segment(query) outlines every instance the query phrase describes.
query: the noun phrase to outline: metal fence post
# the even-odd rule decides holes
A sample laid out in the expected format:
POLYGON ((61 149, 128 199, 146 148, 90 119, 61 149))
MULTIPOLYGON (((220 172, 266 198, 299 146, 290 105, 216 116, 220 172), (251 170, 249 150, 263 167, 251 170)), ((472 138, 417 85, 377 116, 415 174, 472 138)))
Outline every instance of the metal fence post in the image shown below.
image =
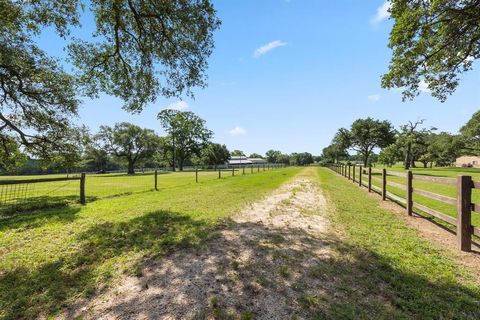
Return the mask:
POLYGON ((85 173, 81 173, 80 182, 80 202, 83 206, 84 205, 86 204, 85 187, 86 174, 85 173))
POLYGON ((196 183, 198 183, 198 169, 196 166, 195 171, 196 183))
POLYGON ((218 179, 222 178, 221 177, 221 170, 219 167, 218 175, 218 179))
POLYGON ((245 175, 245 166, 243 166, 242 171, 243 169, 242 174, 245 175))
POLYGON ((462 251, 471 251, 471 238, 472 234, 471 217, 471 208, 472 180, 471 176, 458 176, 457 181, 457 240, 458 248, 462 251))
POLYGON ((158 172, 159 171, 155 170, 154 178, 155 180, 155 185, 154 183, 155 187, 155 191, 158 191, 158 172))

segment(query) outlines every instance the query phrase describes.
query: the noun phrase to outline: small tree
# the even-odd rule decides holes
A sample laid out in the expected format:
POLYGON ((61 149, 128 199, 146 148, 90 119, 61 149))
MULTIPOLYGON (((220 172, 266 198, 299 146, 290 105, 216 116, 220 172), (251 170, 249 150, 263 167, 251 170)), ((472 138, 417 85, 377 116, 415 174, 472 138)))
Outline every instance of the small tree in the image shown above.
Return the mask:
POLYGON ((402 158, 402 154, 400 149, 399 148, 395 143, 384 148, 380 153, 378 157, 378 162, 389 167, 393 166, 394 164, 402 158))
POLYGON ((245 153, 243 151, 239 150, 235 150, 231 152, 231 156, 245 156, 245 153))
POLYGON ((369 158, 375 147, 376 148, 384 148, 391 144, 395 141, 395 132, 390 122, 385 120, 386 121, 375 120, 369 117, 365 119, 359 119, 352 123, 350 130, 347 130, 343 128, 339 130, 338 137, 339 141, 344 145, 348 145, 352 149, 360 153, 363 159, 363 164, 366 166, 369 162, 369 158))
POLYGON ((193 113, 167 109, 162 111, 157 115, 163 128, 167 131, 172 142, 173 172, 177 161, 179 168, 182 172, 185 161, 193 155, 199 156, 202 149, 209 141, 213 137, 213 132, 206 127, 205 121, 193 113))
POLYGON ((214 165, 216 170, 217 165, 226 163, 231 157, 229 151, 226 146, 216 143, 211 143, 202 149, 201 154, 201 159, 204 164, 209 165, 214 165))
POLYGON ((157 150, 159 146, 159 137, 150 129, 144 129, 130 123, 122 122, 114 125, 114 127, 105 126, 101 126, 99 132, 96 136, 103 148, 108 152, 118 157, 126 160, 128 164, 128 174, 134 174, 135 172, 134 167, 137 162, 152 156, 157 150))
POLYGON ((267 162, 272 163, 279 163, 279 161, 281 157, 282 153, 280 151, 276 150, 269 150, 266 152, 266 156, 267 162))
POLYGON ((262 158, 263 160, 263 156, 257 153, 253 153, 251 154, 250 154, 249 158, 262 158))

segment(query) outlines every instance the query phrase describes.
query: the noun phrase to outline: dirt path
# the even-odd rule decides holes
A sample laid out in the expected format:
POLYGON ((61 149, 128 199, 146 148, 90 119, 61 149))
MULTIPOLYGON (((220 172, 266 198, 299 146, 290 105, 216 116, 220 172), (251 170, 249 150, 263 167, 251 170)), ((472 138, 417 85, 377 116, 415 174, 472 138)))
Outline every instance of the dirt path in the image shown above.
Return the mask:
POLYGON ((318 277, 311 277, 309 271, 321 260, 328 259, 329 251, 327 231, 328 224, 322 213, 325 208, 325 201, 310 170, 305 171, 264 199, 246 208, 232 219, 201 252, 190 250, 175 253, 144 268, 142 277, 130 277, 125 279, 121 286, 96 299, 80 310, 75 310, 67 316, 79 316, 90 319, 195 319, 232 318, 251 319, 286 319, 306 317, 305 303, 310 291, 319 290, 318 277))

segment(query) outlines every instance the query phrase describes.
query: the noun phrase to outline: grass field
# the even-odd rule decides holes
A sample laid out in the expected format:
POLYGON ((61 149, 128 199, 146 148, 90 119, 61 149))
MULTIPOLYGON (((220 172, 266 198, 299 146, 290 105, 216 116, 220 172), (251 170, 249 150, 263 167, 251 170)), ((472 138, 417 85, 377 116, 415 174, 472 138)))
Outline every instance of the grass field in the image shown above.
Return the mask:
MULTIPOLYGON (((420 175, 442 177, 455 178, 460 175, 471 175, 473 180, 480 181, 480 169, 468 168, 412 168, 413 175, 420 175)), ((455 185, 450 185, 417 180, 413 179, 413 188, 415 188, 454 198, 456 197, 457 190, 455 185)), ((456 218, 456 206, 442 202, 417 194, 413 194, 414 202, 418 203, 456 218)), ((406 173, 408 171, 399 166, 395 166, 387 169, 387 181, 395 182, 406 186, 406 178, 390 175, 388 173, 390 171, 406 173)), ((387 191, 406 199, 406 191, 392 186, 387 186, 387 191)), ((480 213, 472 212, 472 224, 475 226, 480 226, 480 213)), ((480 203, 480 190, 474 189, 472 192, 472 201, 475 203, 480 203)), ((381 188, 381 182, 372 179, 372 184, 381 188)), ((372 177, 381 178, 381 173, 372 173, 372 177)), ((357 182, 359 177, 359 170, 356 170, 356 176, 357 182)), ((366 182, 368 180, 365 174, 362 181, 366 182)), ((381 169, 380 166, 374 169, 381 169)))
MULTIPOLYGON (((288 168, 220 179, 213 173, 201 173, 199 183, 195 183, 194 173, 184 173, 166 174, 159 177, 159 192, 150 191, 115 197, 101 198, 84 206, 73 204, 63 207, 51 208, 25 213, 19 213, 0 219, 0 319, 32 318, 42 315, 46 316, 53 315, 72 301, 95 294, 114 282, 122 273, 133 274, 138 273, 143 260, 155 258, 183 247, 200 245, 213 232, 220 221, 280 185, 298 172, 298 168, 288 168)), ((136 175, 133 179, 139 179, 138 185, 153 187, 152 175, 136 175)), ((97 184, 99 190, 110 190, 108 184, 121 176, 98 177, 110 182, 105 185, 97 184)), ((86 181, 97 179, 89 176, 86 181)))
POLYGON ((419 238, 416 231, 407 226, 402 220, 390 212, 379 207, 379 200, 369 197, 355 185, 325 168, 320 168, 319 172, 322 188, 332 207, 330 215, 332 223, 345 232, 346 241, 335 244, 338 258, 328 265, 324 265, 318 273, 325 277, 337 279, 340 290, 336 297, 326 297, 329 308, 319 310, 319 318, 369 319, 478 319, 480 314, 480 288, 477 281, 463 268, 457 265, 449 258, 447 253, 435 248, 426 241, 419 238))
MULTIPOLYGON (((70 204, 79 202, 79 180, 63 181, 0 185, 0 213, 20 211, 26 211, 35 209, 70 204)), ((103 174, 90 174, 86 176, 86 191, 87 203, 102 198, 135 193, 152 191, 154 187, 154 171, 131 175, 123 173, 103 174)), ((159 190, 173 187, 177 188, 196 183, 194 171, 172 173, 159 170, 158 183, 159 190)), ((54 175, 16 176, 1 176, 0 180, 48 179, 68 177, 64 174, 56 174, 54 175)), ((198 171, 198 178, 200 182, 218 179, 218 172, 206 171, 198 171)), ((231 177, 231 171, 222 171, 222 177, 231 177)), ((245 168, 245 175, 252 174, 251 168, 245 168)), ((236 169, 235 175, 241 175, 244 171, 236 169)), ((258 174, 256 167, 253 174, 258 174)), ((68 175, 73 178, 79 175, 68 175)))

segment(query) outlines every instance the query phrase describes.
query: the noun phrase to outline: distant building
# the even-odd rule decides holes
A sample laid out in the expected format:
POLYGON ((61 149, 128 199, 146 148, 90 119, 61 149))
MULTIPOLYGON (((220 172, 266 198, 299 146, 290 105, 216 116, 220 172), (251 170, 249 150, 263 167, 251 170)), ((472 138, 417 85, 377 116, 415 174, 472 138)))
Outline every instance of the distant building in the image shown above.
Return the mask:
POLYGON ((480 156, 462 156, 458 158, 457 158, 455 163, 456 167, 471 167, 480 168, 480 156))
POLYGON ((244 156, 232 156, 230 160, 228 162, 229 165, 236 165, 240 166, 245 165, 264 164, 268 163, 267 162, 265 159, 259 158, 248 158, 244 156))

